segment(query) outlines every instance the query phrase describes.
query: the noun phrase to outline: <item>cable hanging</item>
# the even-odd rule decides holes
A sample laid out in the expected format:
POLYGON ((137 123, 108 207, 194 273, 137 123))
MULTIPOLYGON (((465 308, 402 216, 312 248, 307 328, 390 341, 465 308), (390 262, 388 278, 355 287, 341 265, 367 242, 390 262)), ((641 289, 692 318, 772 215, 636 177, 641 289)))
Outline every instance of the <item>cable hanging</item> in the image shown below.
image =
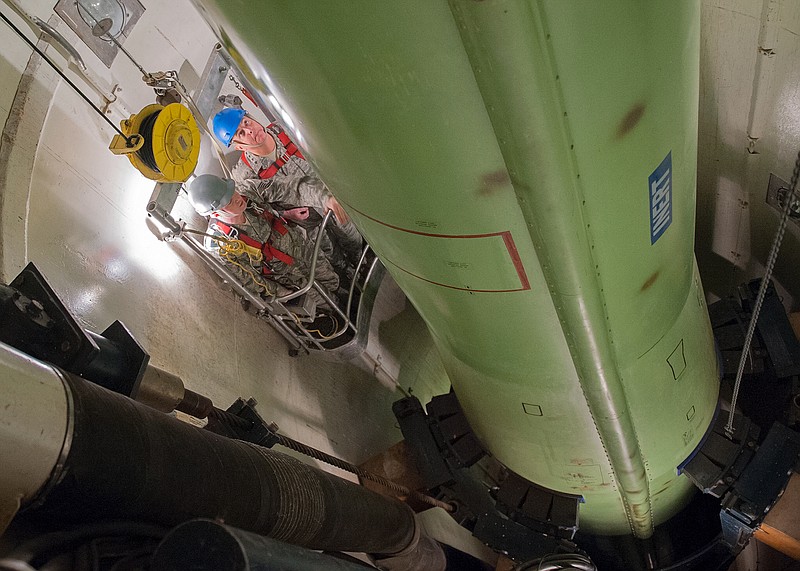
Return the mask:
POLYGON ((124 133, 73 83, 54 62, 47 57, 31 40, 8 19, 6 15, 0 12, 0 18, 41 57, 44 61, 48 63, 59 76, 88 104, 117 134, 123 138, 128 147, 132 147, 136 145, 138 141, 138 136, 128 136, 124 133))
POLYGON ((740 359, 735 382, 728 419, 725 430, 728 437, 732 439, 734 432, 733 423, 738 395, 742 380, 745 364, 749 355, 750 347, 770 279, 772 275, 788 221, 790 210, 795 198, 796 190, 800 173, 800 151, 795 163, 788 193, 785 198, 780 220, 768 258, 764 275, 761 282, 756 300, 753 308, 740 359))
MULTIPOLYGON (((147 141, 151 141, 152 139, 154 125, 161 111, 157 111, 149 115, 143 120, 139 129, 140 135, 147 141)), ((142 148, 137 151, 137 154, 144 164, 154 171, 161 172, 156 162, 152 145, 143 145, 142 148)))

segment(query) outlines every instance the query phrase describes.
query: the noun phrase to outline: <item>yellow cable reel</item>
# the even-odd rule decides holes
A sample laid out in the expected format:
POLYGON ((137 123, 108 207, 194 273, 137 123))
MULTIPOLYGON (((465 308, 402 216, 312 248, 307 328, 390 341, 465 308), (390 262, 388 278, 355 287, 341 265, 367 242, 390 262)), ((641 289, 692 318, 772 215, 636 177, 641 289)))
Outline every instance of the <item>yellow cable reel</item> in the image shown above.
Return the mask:
POLYGON ((121 129, 128 139, 116 134, 109 147, 112 153, 127 156, 133 166, 149 179, 159 182, 182 182, 187 180, 197 165, 200 148, 200 133, 196 122, 189 109, 179 103, 172 103, 165 107, 157 104, 146 105, 140 112, 121 122, 121 129))

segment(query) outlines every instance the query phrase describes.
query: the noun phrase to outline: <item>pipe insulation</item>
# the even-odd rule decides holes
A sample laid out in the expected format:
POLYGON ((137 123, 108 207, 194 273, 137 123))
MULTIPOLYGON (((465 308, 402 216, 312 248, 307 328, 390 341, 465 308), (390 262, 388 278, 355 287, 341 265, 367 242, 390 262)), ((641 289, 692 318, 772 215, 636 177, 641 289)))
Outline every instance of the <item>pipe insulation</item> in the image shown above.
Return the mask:
MULTIPOLYGON (((364 563, 339 559, 327 554, 319 553, 250 533, 214 521, 204 520, 193 520, 177 526, 164 538, 153 556, 151 567, 152 571, 177 571, 188 569, 195 571, 356 571, 374 568, 364 563)), ((445 571, 447 564, 444 552, 435 540, 423 536, 415 548, 404 554, 380 560, 377 568, 387 571, 445 571)))
POLYGON ((205 520, 194 520, 180 525, 170 532, 155 552, 152 563, 152 571, 177 571, 188 569, 195 571, 364 571, 366 565, 333 558, 332 556, 304 549, 230 527, 217 522, 205 520))
POLYGON ((197 517, 210 518, 252 532, 311 549, 393 554, 406 550, 415 540, 415 521, 409 506, 341 479, 281 453, 199 429, 70 374, 59 371, 3 346, 0 356, 0 410, 5 409, 0 436, 0 452, 3 458, 14 458, 14 470, 2 470, 2 502, 30 503, 37 490, 42 490, 31 509, 31 517, 67 522, 106 519, 132 519, 172 526, 197 517))

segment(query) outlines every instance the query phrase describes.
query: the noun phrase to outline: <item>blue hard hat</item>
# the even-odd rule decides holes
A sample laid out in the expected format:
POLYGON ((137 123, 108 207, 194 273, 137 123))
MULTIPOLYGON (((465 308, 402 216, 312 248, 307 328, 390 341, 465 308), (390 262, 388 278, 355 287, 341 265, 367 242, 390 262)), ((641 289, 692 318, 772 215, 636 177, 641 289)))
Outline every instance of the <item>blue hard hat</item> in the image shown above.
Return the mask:
POLYGON ((246 113, 244 109, 230 108, 225 108, 215 115, 212 123, 215 136, 226 146, 230 146, 231 142, 242 119, 246 113))

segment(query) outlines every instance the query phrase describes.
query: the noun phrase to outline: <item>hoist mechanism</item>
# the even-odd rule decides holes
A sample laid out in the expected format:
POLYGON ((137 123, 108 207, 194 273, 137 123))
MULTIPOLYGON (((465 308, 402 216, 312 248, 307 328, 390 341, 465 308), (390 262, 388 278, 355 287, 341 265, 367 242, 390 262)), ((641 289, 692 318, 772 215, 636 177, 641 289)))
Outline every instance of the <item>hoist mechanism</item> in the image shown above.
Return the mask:
POLYGON ((172 103, 166 106, 151 104, 144 107, 140 112, 121 122, 121 129, 125 136, 116 134, 109 145, 109 150, 116 155, 126 155, 133 166, 147 178, 159 182, 182 182, 187 180, 197 165, 200 148, 200 132, 193 116, 189 109, 180 103, 172 103))

